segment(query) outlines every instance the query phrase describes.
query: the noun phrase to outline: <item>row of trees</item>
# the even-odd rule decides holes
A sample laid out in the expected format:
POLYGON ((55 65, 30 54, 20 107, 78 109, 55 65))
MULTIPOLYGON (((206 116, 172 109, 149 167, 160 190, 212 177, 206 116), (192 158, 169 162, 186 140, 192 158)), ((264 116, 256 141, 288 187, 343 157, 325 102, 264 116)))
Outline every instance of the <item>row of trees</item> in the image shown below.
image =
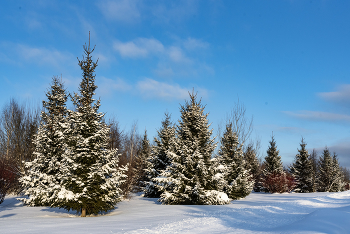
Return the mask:
POLYGON ((252 190, 268 192, 286 192, 341 191, 344 187, 344 175, 335 156, 331 157, 327 148, 320 159, 309 155, 303 140, 295 161, 288 171, 284 168, 273 136, 263 164, 259 162, 257 155, 257 147, 252 144, 244 145, 251 131, 251 121, 245 122, 244 113, 245 109, 238 105, 237 111, 232 113, 219 140, 219 150, 215 152, 217 146, 208 122, 208 114, 204 113, 204 107, 193 92, 189 94, 190 100, 180 107, 181 117, 177 124, 172 123, 170 114, 166 114, 154 143, 150 144, 146 130, 143 138, 136 132, 136 123, 128 134, 120 130, 118 123, 114 120, 106 121, 103 114, 98 112, 100 101, 93 98, 96 88, 94 71, 97 65, 91 58, 92 51, 89 46, 83 46, 86 57, 78 63, 84 74, 77 94, 71 95, 75 110, 66 109, 68 96, 60 79, 54 77, 40 116, 31 113, 26 115, 15 102, 11 102, 11 108, 5 108, 6 117, 2 124, 0 169, 2 173, 0 181, 0 194, 5 194, 12 184, 16 184, 17 191, 23 191, 30 198, 22 200, 28 205, 57 207, 81 212, 83 216, 113 209, 115 205, 121 198, 122 194, 126 195, 131 191, 144 191, 145 197, 158 197, 163 204, 227 204, 232 199, 239 199, 248 195, 252 190), (8 126, 15 126, 14 134, 10 131, 8 126))
POLYGON ((348 172, 340 167, 336 154, 331 155, 327 146, 321 155, 318 159, 315 149, 310 155, 306 149, 306 144, 303 139, 301 140, 300 147, 293 163, 288 169, 283 169, 281 158, 279 155, 274 138, 272 137, 265 161, 262 165, 262 172, 256 188, 257 191, 274 192, 288 192, 292 191, 304 193, 311 192, 334 192, 343 191, 347 182, 346 179, 348 172))

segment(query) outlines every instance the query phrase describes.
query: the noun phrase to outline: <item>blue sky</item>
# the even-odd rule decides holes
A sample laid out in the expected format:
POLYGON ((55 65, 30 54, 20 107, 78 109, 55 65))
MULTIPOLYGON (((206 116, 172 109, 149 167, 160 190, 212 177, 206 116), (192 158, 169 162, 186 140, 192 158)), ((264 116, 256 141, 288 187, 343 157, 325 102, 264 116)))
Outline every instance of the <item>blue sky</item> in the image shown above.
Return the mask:
POLYGON ((154 138, 166 111, 172 114, 173 121, 177 121, 180 115, 179 107, 188 97, 188 92, 194 88, 205 105, 215 133, 219 123, 223 121, 238 99, 245 105, 248 117, 253 116, 254 120, 253 140, 257 137, 261 139, 261 157, 265 155, 273 131, 283 161, 286 165, 292 162, 303 136, 309 150, 316 148, 320 154, 325 146, 338 153, 342 165, 350 167, 350 1, 305 1, 301 0, 255 1, 221 1, 217 0, 157 1, 122 0, 108 1, 14 1, 0 2, 0 93, 0 106, 7 104, 12 97, 38 106, 44 98, 53 76, 62 76, 68 92, 77 92, 81 76, 77 58, 82 59, 84 42, 88 42, 89 30, 91 34, 91 45, 97 45, 92 58, 99 59, 96 71, 97 96, 101 98, 101 110, 109 117, 115 116, 122 128, 128 131, 136 120, 140 134, 146 128, 150 137, 154 138))

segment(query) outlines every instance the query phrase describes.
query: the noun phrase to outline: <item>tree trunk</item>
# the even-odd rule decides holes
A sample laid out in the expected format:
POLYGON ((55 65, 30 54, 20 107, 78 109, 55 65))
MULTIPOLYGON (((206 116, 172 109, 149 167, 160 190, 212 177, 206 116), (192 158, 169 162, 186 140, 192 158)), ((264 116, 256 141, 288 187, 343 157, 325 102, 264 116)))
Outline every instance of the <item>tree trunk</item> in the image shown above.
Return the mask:
POLYGON ((82 217, 86 217, 86 208, 82 208, 81 218, 82 217))

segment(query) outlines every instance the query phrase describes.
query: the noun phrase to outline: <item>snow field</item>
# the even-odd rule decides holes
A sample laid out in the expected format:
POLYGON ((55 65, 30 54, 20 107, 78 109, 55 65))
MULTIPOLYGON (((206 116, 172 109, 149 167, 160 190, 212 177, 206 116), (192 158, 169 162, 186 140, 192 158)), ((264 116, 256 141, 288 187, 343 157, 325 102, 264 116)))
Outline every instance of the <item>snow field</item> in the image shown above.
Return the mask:
POLYGON ((156 199, 146 198, 139 194, 134 194, 130 200, 125 200, 117 204, 117 208, 113 211, 103 215, 92 217, 81 218, 77 214, 60 209, 45 207, 26 207, 13 196, 8 196, 0 207, 0 221, 1 233, 249 233, 350 233, 348 224, 350 219, 350 191, 335 193, 313 193, 299 194, 295 193, 275 194, 252 193, 244 199, 233 201, 229 205, 207 206, 161 205, 156 199))

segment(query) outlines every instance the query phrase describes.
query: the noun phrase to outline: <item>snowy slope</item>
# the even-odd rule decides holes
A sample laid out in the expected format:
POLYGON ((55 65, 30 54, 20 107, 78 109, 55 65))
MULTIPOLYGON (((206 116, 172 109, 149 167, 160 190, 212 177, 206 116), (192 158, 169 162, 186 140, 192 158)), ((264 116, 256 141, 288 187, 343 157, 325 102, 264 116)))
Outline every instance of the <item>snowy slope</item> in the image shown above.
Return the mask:
POLYGON ((337 193, 283 194, 275 194, 253 193, 244 199, 235 201, 228 205, 216 206, 168 206, 159 204, 156 199, 145 198, 139 195, 135 195, 129 200, 119 203, 115 210, 103 216, 82 218, 77 216, 74 212, 67 212, 63 210, 44 207, 25 207, 13 197, 7 197, 0 207, 0 233, 7 233, 350 233, 350 191, 337 193))

